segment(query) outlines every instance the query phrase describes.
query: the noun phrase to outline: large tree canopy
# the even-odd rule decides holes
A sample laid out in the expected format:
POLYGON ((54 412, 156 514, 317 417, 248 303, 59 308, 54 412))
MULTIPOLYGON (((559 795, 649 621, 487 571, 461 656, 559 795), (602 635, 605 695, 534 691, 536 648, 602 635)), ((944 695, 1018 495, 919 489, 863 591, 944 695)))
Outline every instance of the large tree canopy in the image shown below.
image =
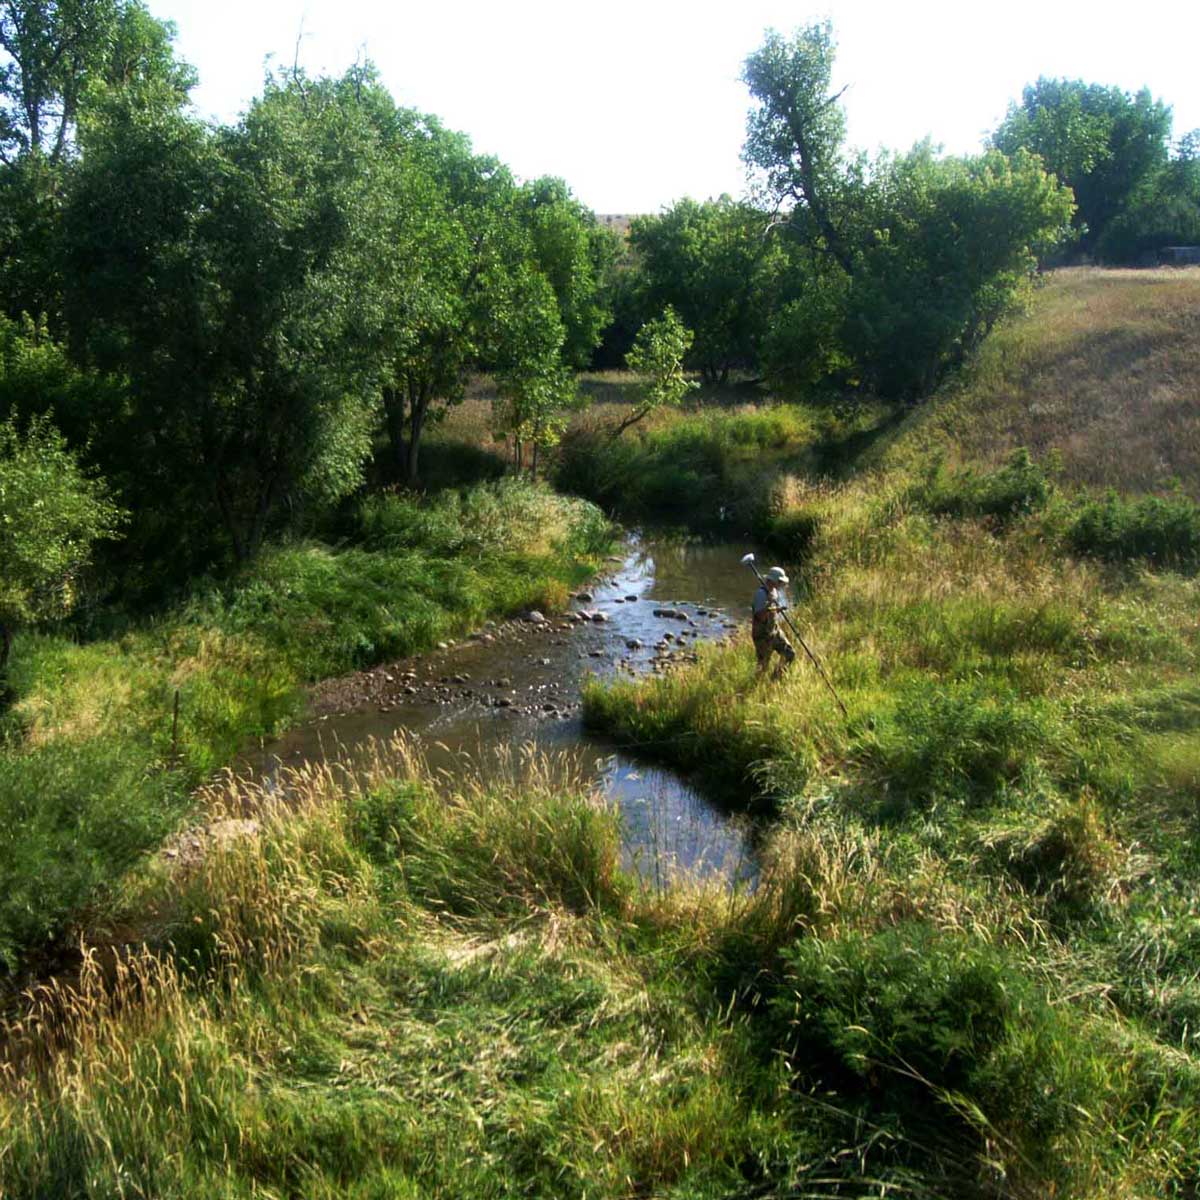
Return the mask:
POLYGON ((59 228, 66 170, 78 151, 78 126, 117 95, 136 95, 141 106, 178 108, 196 79, 190 68, 175 58, 171 43, 173 27, 152 17, 138 0, 0 0, 0 312, 12 316, 47 313, 58 321, 63 285, 59 252, 59 228))
POLYGON ((821 370, 838 369, 886 396, 913 400, 925 394, 986 332, 1036 266, 1036 253, 1060 240, 1071 211, 1070 197, 1028 152, 1008 158, 995 151, 975 159, 939 159, 927 143, 902 156, 884 156, 873 163, 844 154, 840 93, 831 92, 834 48, 828 23, 804 28, 789 40, 770 32, 763 47, 747 60, 744 76, 756 103, 750 114, 744 158, 759 171, 763 189, 778 213, 776 227, 800 248, 791 258, 802 281, 794 300, 781 311, 769 342, 779 376, 814 380, 821 370))
POLYGON ((0 160, 10 163, 28 153, 38 153, 56 163, 72 151, 77 122, 87 99, 97 100, 107 88, 136 86, 157 89, 182 101, 196 80, 193 71, 175 58, 171 46, 173 27, 152 17, 139 0, 0 0, 0 160))
POLYGON ((136 400, 135 427, 147 467, 220 518, 238 559, 253 555, 279 509, 310 498, 334 499, 356 486, 369 449, 377 381, 380 311, 375 260, 387 230, 387 210, 375 185, 381 158, 373 128, 332 84, 295 79, 273 82, 238 126, 213 133, 185 116, 120 105, 90 132, 67 219, 67 250, 73 278, 70 312, 73 343, 96 366, 128 374, 136 400))
POLYGON ((723 197, 702 203, 684 198, 662 215, 634 219, 629 236, 639 261, 642 312, 657 313, 669 306, 693 333, 692 358, 708 381, 724 382, 733 366, 753 366, 757 361, 783 266, 783 256, 779 239, 769 236, 769 221, 761 209, 723 197))
POLYGON ((1167 163, 1172 111, 1145 88, 1134 96, 1117 88, 1075 80, 1042 78, 1024 89, 1021 103, 1014 103, 991 139, 996 148, 1010 155, 1023 148, 1039 155, 1048 169, 1073 190, 1077 208, 1074 222, 1085 248, 1092 249, 1108 227, 1144 183, 1167 163))

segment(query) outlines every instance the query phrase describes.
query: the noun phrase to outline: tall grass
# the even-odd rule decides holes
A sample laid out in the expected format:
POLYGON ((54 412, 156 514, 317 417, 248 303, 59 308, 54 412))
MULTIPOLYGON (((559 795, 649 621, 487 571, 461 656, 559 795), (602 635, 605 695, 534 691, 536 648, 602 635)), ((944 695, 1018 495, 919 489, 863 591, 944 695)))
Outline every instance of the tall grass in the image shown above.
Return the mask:
POLYGON ((618 816, 584 792, 553 786, 535 761, 514 762, 498 782, 439 786, 406 743, 392 743, 353 776, 328 768, 294 771, 275 797, 231 780, 202 796, 208 852, 173 868, 157 861, 131 879, 123 904, 138 923, 120 947, 86 947, 79 971, 29 993, 0 1029, 0 1188, 6 1196, 495 1195, 587 1196, 864 1194, 882 1187, 921 1196, 1144 1194, 1183 1185, 1196 1165, 1198 1073, 1038 972, 1021 942, 989 945, 974 929, 1006 929, 1003 896, 981 901, 859 829, 780 830, 764 850, 764 871, 754 891, 730 894, 710 884, 644 890, 618 872, 618 816), (257 825, 219 836, 230 814, 253 810, 257 825), (897 888, 906 876, 913 903, 897 922, 897 888))
MULTIPOLYGON (((736 802, 774 812, 764 893, 727 924, 696 928, 715 986, 766 1006, 759 1035, 786 1066, 788 1089, 809 1102, 806 1117, 849 1150, 821 1161, 817 1194, 871 1185, 919 1195, 1186 1195, 1200 1173, 1195 1138, 1199 951, 1189 897, 1199 881, 1195 691, 1200 658, 1190 473, 1172 496, 1093 496, 1078 484, 1118 480, 1132 463, 1100 455, 1090 476, 1074 447, 1031 437, 1037 457, 1002 439, 981 453, 980 433, 1002 415, 1017 430, 1029 387, 1003 398, 989 385, 1043 359, 1059 335, 1087 339, 1083 322, 1066 333, 1055 315, 1070 298, 1056 283, 1043 300, 1052 319, 1043 341, 1035 323, 1015 325, 1002 337, 1029 339, 1029 355, 1001 368, 994 363, 907 421, 867 454, 875 469, 838 485, 789 466, 762 485, 769 525, 801 564, 793 614, 849 708, 845 721, 803 656, 779 684, 757 679, 749 641, 703 650, 695 667, 652 679, 591 685, 584 698, 587 719, 635 747, 698 773, 736 802)), ((1175 393, 1170 420, 1187 421, 1187 398, 1175 393)), ((1148 327, 1179 315, 1138 310, 1148 327)), ((1137 490, 1157 487, 1157 474, 1145 471, 1137 490)))
POLYGON ((506 481, 424 502, 396 495, 367 501, 357 521, 356 545, 337 547, 311 542, 273 547, 233 585, 200 592, 178 610, 113 640, 78 644, 62 636, 30 635, 17 639, 8 677, 15 698, 4 718, 0 787, 0 971, 13 974, 60 939, 87 913, 98 919, 125 869, 160 840, 187 807, 190 787, 224 764, 252 737, 268 734, 301 711, 305 682, 431 647, 495 614, 554 601, 590 572, 611 541, 611 530, 595 508, 529 484, 506 481))

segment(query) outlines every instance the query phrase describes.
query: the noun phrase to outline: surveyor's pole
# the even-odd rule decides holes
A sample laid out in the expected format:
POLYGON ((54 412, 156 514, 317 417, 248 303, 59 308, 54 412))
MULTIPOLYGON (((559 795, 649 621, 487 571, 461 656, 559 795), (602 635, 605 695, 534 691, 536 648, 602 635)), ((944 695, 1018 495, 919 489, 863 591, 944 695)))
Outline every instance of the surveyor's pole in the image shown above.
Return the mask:
MULTIPOLYGON (((785 608, 777 608, 779 612, 802 647, 836 701, 844 717, 848 718, 848 713, 845 706, 821 664, 807 644, 790 618, 785 608)), ((761 584, 766 588, 766 582, 757 567, 754 554, 750 553, 743 557, 742 562, 750 566, 761 584)))

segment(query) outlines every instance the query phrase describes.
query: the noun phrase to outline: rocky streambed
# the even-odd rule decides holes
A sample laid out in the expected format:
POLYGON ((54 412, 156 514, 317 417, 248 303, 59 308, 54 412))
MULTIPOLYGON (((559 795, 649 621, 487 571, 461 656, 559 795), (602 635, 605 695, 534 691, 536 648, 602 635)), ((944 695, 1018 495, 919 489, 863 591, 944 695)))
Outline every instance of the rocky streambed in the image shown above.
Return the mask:
POLYGON ((334 758, 353 763, 357 751, 403 731, 418 738, 432 766, 453 772, 487 770, 487 763, 533 749, 543 751, 567 779, 590 779, 622 812, 631 863, 645 862, 657 877, 674 868, 731 875, 747 871, 750 859, 744 826, 727 818, 704 798, 704 782, 644 764, 584 729, 580 716, 582 684, 587 677, 667 671, 694 658, 697 643, 728 638, 746 616, 754 580, 740 563, 741 548, 684 544, 630 537, 624 554, 610 561, 606 574, 575 595, 566 614, 524 613, 505 621, 490 623, 462 641, 444 643, 433 652, 321 683, 312 691, 311 720, 248 757, 252 770, 267 781, 280 766, 334 758))

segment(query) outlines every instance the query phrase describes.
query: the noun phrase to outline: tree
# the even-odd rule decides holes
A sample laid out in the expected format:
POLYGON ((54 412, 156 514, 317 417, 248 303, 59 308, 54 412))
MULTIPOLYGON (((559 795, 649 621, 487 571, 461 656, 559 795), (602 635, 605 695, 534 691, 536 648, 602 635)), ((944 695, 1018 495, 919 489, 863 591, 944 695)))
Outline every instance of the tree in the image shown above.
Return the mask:
POLYGON ((116 93, 137 93, 140 104, 179 108, 196 80, 191 68, 175 59, 171 44, 173 26, 155 19, 136 0, 0 0, 0 311, 17 319, 22 313, 60 315, 62 286, 58 249, 66 170, 76 151, 78 124, 116 93))
POLYGON ((1022 151, 1010 159, 995 150, 979 157, 937 158, 927 143, 907 154, 877 162, 865 192, 865 204, 877 233, 858 255, 849 282, 843 342, 858 371, 884 396, 912 401, 930 393, 949 368, 960 364, 1023 295, 1040 256, 1065 236, 1072 211, 1070 193, 1044 170, 1038 158, 1022 151))
POLYGON ((532 444, 531 472, 536 475, 539 451, 557 443, 566 425, 566 415, 575 402, 577 393, 573 373, 562 357, 565 332, 551 283, 530 263, 509 280, 513 293, 501 304, 497 348, 502 357, 496 374, 497 396, 493 404, 493 431, 497 436, 513 439, 515 469, 523 469, 525 444, 532 444))
POLYGON ((1200 243, 1200 130, 1195 130, 1181 138, 1170 161, 1142 183, 1129 199, 1124 209, 1107 225, 1095 244, 1097 256, 1107 262, 1135 264, 1167 245, 1188 245, 1200 243))
POLYGON ((828 24, 803 29, 789 41, 772 32, 763 48, 747 60, 744 76, 758 105, 750 115, 744 158, 762 172, 763 184, 779 215, 777 227, 799 247, 798 259, 816 290, 809 319, 800 319, 804 296, 796 297, 772 332, 771 349, 775 363, 812 382, 821 366, 842 368, 886 397, 912 401, 931 391, 947 369, 973 349, 1014 299, 1036 265, 1036 255, 1060 241, 1072 208, 1070 196, 1028 152, 1008 158, 995 151, 977 159, 939 159, 926 142, 907 155, 849 159, 841 151, 844 122, 831 89, 833 46, 828 24), (809 342, 813 337, 836 339, 826 346, 809 342), (791 335, 806 341, 789 347, 791 335))
POLYGON ((175 27, 153 18, 138 0, 0 0, 0 47, 6 60, 0 60, 0 161, 10 163, 28 154, 40 155, 55 165, 73 151, 75 126, 86 101, 113 87, 155 86, 171 94, 177 106, 195 83, 194 71, 174 58, 170 43, 175 27))
POLYGON ((779 239, 769 235, 769 222, 762 211, 724 196, 717 200, 700 203, 685 198, 661 216, 636 218, 631 225, 631 243, 638 257, 643 311, 660 312, 669 305, 694 333, 692 356, 707 381, 725 383, 732 367, 756 365, 781 274, 782 256, 779 239))
POLYGON ((614 428, 611 435, 614 439, 653 412, 664 407, 678 407, 686 396, 699 385, 687 379, 683 369, 684 360, 692 344, 693 336, 672 308, 667 307, 661 315, 642 326, 626 359, 627 368, 641 377, 639 399, 632 413, 614 428))
POLYGON ((1084 248, 1090 251, 1141 186, 1167 162, 1172 111, 1143 88, 1135 97, 1117 88, 1064 79, 1042 79, 1024 89, 1020 104, 1012 103, 1005 118, 990 139, 994 147, 1010 155, 1023 148, 1040 156, 1047 169, 1073 190, 1077 207, 1074 222, 1084 248))
POLYGON ((381 88, 374 99, 391 168, 389 227, 382 261, 386 299, 385 360, 381 398, 394 476, 412 487, 418 482, 420 445, 424 431, 463 398, 466 374, 478 357, 486 306, 481 295, 490 251, 494 193, 507 194, 512 184, 493 160, 475 156, 466 137, 445 131, 435 119, 396 107, 381 88))
POLYGON ((569 187, 561 179, 545 177, 523 184, 517 199, 518 215, 531 236, 533 257, 554 291, 564 329, 563 358, 577 370, 587 366, 612 315, 604 285, 618 254, 614 236, 598 224, 594 215, 572 196, 569 187))
POLYGON ((239 125, 212 133, 186 116, 121 104, 90 129, 68 216, 68 255, 75 282, 70 315, 73 341, 90 364, 127 374, 135 402, 130 431, 145 466, 181 509, 216 516, 238 561, 254 556, 273 520, 299 503, 333 501, 359 484, 377 416, 381 308, 374 265, 386 227, 386 210, 376 186, 378 159, 376 134, 357 107, 344 102, 331 81, 273 80, 239 125))
POLYGON ((67 616, 78 599, 77 582, 97 540, 115 537, 124 515, 111 501, 105 483, 86 475, 61 436, 46 419, 34 419, 24 433, 13 419, 0 424, 0 673, 6 668, 14 630, 24 624, 67 616))
POLYGON ((774 30, 768 32, 763 46, 746 60, 742 77, 757 105, 749 113, 743 157, 749 166, 762 172, 763 188, 769 203, 785 213, 794 233, 804 244, 818 245, 846 272, 852 272, 855 245, 854 206, 842 152, 846 121, 839 102, 844 90, 830 92, 835 49, 830 22, 805 26, 788 39, 774 30))

